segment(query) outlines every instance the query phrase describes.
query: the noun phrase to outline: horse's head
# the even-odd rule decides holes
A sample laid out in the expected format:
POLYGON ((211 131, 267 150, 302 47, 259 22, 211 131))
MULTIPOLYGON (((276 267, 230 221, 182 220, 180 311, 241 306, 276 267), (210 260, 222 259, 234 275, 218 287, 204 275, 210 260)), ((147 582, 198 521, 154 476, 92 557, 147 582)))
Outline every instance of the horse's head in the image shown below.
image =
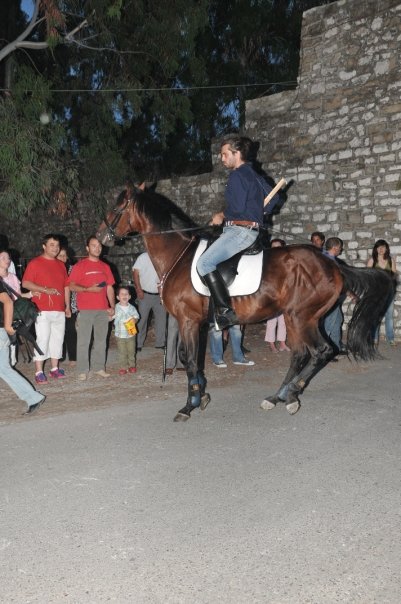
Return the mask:
POLYGON ((99 227, 96 234, 97 239, 105 246, 110 247, 114 246, 117 239, 122 239, 129 233, 138 230, 138 226, 135 221, 135 193, 144 190, 144 185, 141 185, 137 188, 128 187, 118 195, 116 206, 106 214, 104 220, 99 227))
POLYGON ((196 224, 178 207, 166 197, 152 190, 146 190, 142 185, 137 188, 128 188, 119 195, 115 208, 106 215, 105 219, 99 227, 96 236, 101 243, 106 246, 113 246, 116 239, 125 237, 128 233, 135 232, 146 235, 158 233, 171 233, 189 230, 196 228, 196 224))

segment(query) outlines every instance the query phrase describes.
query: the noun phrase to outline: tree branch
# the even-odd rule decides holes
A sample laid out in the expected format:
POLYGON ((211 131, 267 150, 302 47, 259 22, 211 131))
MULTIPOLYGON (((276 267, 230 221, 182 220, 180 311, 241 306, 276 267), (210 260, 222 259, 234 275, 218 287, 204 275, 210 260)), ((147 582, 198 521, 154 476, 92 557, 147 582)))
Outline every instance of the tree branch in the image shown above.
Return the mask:
MULTIPOLYGON (((42 17, 38 19, 40 0, 35 0, 34 10, 29 24, 25 30, 13 41, 8 44, 0 50, 0 62, 17 49, 21 48, 39 50, 48 48, 49 44, 45 41, 41 42, 28 41, 25 39, 29 36, 33 29, 46 19, 46 17, 42 17)), ((85 18, 78 26, 63 36, 60 43, 64 43, 71 42, 75 34, 89 24, 85 18)))

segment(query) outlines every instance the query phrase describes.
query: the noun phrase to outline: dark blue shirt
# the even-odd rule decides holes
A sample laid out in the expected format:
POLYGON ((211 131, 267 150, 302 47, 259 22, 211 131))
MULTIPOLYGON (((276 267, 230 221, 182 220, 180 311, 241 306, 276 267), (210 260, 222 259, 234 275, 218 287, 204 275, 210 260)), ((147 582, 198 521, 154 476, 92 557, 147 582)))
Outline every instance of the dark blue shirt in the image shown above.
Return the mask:
POLYGON ((232 171, 229 176, 225 192, 226 206, 224 214, 226 220, 237 220, 252 221, 263 225, 263 217, 264 213, 272 213, 274 206, 279 202, 279 194, 275 195, 268 205, 264 208, 263 203, 264 199, 272 189, 263 177, 257 174, 249 163, 244 163, 238 168, 232 171))

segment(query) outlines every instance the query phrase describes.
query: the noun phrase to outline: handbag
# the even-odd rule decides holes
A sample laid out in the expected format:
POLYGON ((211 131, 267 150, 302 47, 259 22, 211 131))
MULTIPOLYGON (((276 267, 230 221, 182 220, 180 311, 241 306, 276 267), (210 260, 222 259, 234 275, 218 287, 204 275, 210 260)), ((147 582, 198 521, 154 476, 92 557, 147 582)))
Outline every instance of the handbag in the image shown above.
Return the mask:
MULTIPOLYGON (((30 299, 24 298, 9 285, 8 285, 1 276, 0 279, 7 293, 13 300, 13 317, 12 326, 18 336, 20 336, 31 342, 39 354, 43 356, 43 353, 37 345, 35 339, 30 330, 40 312, 35 303, 30 299), (15 296, 15 301, 13 298, 15 296)), ((3 305, 0 305, 0 318, 3 322, 3 305)), ((12 343, 16 343, 12 339, 12 335, 10 339, 12 343)))

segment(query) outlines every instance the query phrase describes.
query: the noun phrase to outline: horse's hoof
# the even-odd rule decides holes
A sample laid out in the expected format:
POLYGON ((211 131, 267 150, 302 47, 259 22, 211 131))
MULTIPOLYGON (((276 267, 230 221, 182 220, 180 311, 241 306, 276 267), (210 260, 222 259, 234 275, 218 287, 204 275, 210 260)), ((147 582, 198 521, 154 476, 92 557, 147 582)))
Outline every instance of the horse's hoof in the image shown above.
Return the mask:
POLYGON ((276 407, 276 403, 267 399, 264 399, 261 404, 260 407, 261 409, 266 410, 271 410, 275 408, 276 407))
POLYGON ((301 405, 300 404, 297 400, 293 402, 286 405, 286 408, 289 414, 292 415, 296 414, 300 408, 301 405))
POLYGON ((206 409, 207 406, 211 400, 209 393, 206 393, 202 395, 201 400, 200 408, 202 411, 206 409))
POLYGON ((174 418, 173 422, 184 422, 190 419, 190 415, 185 413, 179 412, 178 412, 174 418))

